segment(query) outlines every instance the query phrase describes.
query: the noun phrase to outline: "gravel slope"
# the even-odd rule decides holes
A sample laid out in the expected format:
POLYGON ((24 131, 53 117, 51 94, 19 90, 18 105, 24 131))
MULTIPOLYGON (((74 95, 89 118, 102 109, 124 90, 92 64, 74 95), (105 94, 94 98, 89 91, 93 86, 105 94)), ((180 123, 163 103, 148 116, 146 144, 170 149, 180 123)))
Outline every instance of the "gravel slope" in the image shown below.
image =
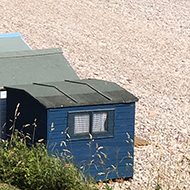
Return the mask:
POLYGON ((180 188, 190 189, 188 157, 190 159, 190 150, 188 140, 190 136, 190 47, 190 0, 140 0, 136 1, 130 0, 30 0, 0 0, 0 33, 19 32, 32 49, 36 49, 62 47, 65 56, 71 64, 74 69, 81 78, 98 78, 111 81, 116 82, 139 98, 136 111, 136 135, 153 142, 151 146, 135 148, 135 173, 133 181, 122 184, 124 190, 128 185, 133 189, 151 189, 155 179, 161 184, 168 185, 171 189, 180 188))

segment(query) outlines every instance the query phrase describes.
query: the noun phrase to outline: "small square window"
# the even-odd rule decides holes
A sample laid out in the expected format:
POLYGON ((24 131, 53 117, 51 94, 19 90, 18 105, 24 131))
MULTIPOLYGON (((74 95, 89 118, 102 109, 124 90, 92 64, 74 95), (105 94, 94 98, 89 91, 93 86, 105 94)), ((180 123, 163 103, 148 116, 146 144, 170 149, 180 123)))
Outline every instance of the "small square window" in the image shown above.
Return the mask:
POLYGON ((91 134, 94 139, 103 138, 113 137, 114 129, 114 123, 115 113, 114 109, 110 110, 92 110, 80 112, 69 112, 68 117, 68 131, 70 138, 69 140, 79 140, 90 139, 90 135, 88 134, 91 134))

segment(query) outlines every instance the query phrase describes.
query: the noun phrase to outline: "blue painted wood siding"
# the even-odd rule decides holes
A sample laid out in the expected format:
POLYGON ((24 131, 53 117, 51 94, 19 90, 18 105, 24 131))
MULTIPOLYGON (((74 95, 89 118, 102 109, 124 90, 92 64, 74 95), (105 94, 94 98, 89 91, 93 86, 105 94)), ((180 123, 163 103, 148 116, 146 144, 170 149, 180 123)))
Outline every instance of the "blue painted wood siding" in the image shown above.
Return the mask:
MULTIPOLYGON (((109 173, 107 178, 128 177, 133 177, 133 168, 134 146, 134 133, 135 111, 135 103, 131 103, 129 104, 115 104, 109 105, 87 106, 80 107, 66 108, 49 109, 47 112, 47 130, 48 150, 49 152, 57 150, 62 154, 73 155, 75 158, 75 162, 81 166, 87 167, 92 160, 90 167, 89 173, 94 177, 99 173, 109 173), (95 139, 94 141, 90 140, 66 141, 69 140, 65 131, 68 125, 68 115, 69 111, 97 110, 98 109, 114 109, 115 111, 114 138, 95 139), (66 147, 63 142, 61 147, 61 143, 62 141, 66 142, 66 147), (65 150, 68 150, 72 153, 70 154, 65 150), (116 167, 116 169, 113 168, 116 167)), ((106 179, 104 175, 97 176, 97 180, 101 179, 102 180, 106 179)))
POLYGON ((18 116, 15 126, 15 128, 19 130, 19 131, 22 130, 25 134, 28 133, 32 136, 30 137, 33 138, 33 134, 34 136, 34 143, 38 141, 40 139, 44 139, 44 142, 46 142, 47 132, 47 111, 45 107, 41 105, 38 101, 22 90, 10 89, 7 92, 7 113, 6 132, 9 136, 11 132, 9 129, 12 125, 12 123, 9 119, 14 120, 14 114, 17 106, 19 102, 20 104, 18 111, 20 112, 19 118, 18 116), (23 125, 27 125, 25 124, 29 124, 31 125, 23 129, 23 125), (37 126, 34 134, 34 125, 35 122, 37 126))
POLYGON ((5 139, 6 133, 5 135, 6 131, 5 125, 6 121, 6 98, 1 99, 0 97, 0 139, 5 139))

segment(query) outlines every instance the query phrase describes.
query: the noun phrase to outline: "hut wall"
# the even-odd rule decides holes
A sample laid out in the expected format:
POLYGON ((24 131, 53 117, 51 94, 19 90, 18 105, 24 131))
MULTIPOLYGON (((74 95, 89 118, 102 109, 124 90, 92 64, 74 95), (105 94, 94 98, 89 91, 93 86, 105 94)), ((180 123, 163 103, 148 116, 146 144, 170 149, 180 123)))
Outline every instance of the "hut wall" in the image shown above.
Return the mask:
POLYGON ((6 117, 6 91, 2 90, 4 91, 0 91, 0 139, 5 139, 6 134, 4 133, 6 133, 5 129, 6 117))
POLYGON ((19 103, 20 105, 17 111, 21 113, 20 114, 16 120, 16 123, 15 128, 26 133, 30 133, 32 139, 34 134, 34 142, 36 142, 40 139, 44 139, 44 142, 46 142, 47 132, 47 113, 45 107, 42 105, 35 99, 25 92, 21 90, 13 90, 9 89, 7 95, 7 118, 6 131, 7 135, 11 135, 11 131, 9 130, 13 123, 10 120, 14 121, 15 117, 14 118, 16 108, 19 103), (27 124, 31 125, 27 127, 22 127, 27 124), (35 125, 36 129, 34 130, 35 125))
MULTIPOLYGON (((135 108, 135 103, 130 103, 128 104, 116 104, 108 105, 88 106, 67 108, 48 109, 48 115, 47 130, 48 150, 49 152, 58 150, 62 154, 66 154, 69 156, 73 155, 75 159, 75 163, 87 167, 90 162, 92 162, 89 170, 90 174, 94 177, 99 173, 109 173, 108 178, 128 177, 132 177, 133 175, 134 137, 135 108), (68 118, 70 112, 86 111, 91 110, 95 111, 98 110, 110 110, 114 110, 114 134, 112 138, 95 138, 94 140, 90 139, 71 140, 68 138, 67 131, 65 131, 69 125, 68 118), (68 149, 71 153, 71 154, 67 152, 68 149)), ((96 178, 98 181, 99 179, 104 180, 106 175, 101 175, 96 178)))

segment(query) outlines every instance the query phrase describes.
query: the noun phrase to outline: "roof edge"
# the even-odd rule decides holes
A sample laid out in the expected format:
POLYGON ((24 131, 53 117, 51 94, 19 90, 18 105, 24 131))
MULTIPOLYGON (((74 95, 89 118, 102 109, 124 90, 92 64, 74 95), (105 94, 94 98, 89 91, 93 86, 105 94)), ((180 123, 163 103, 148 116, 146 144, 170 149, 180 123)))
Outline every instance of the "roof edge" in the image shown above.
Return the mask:
POLYGON ((4 88, 6 91, 9 90, 15 91, 19 91, 26 94, 26 95, 30 97, 35 101, 39 103, 39 104, 45 108, 48 108, 46 106, 35 97, 30 93, 28 92, 24 89, 15 88, 6 86, 4 88))
POLYGON ((9 38, 18 37, 22 38, 22 35, 19 33, 8 33, 6 34, 0 34, 0 39, 3 38, 9 38))
POLYGON ((0 53, 0 59, 6 58, 10 58, 11 56, 11 58, 22 57, 39 56, 47 55, 56 54, 60 54, 60 53, 62 54, 63 53, 61 48, 53 48, 49 49, 43 49, 31 50, 33 51, 29 50, 22 51, 8 52, 0 53))

